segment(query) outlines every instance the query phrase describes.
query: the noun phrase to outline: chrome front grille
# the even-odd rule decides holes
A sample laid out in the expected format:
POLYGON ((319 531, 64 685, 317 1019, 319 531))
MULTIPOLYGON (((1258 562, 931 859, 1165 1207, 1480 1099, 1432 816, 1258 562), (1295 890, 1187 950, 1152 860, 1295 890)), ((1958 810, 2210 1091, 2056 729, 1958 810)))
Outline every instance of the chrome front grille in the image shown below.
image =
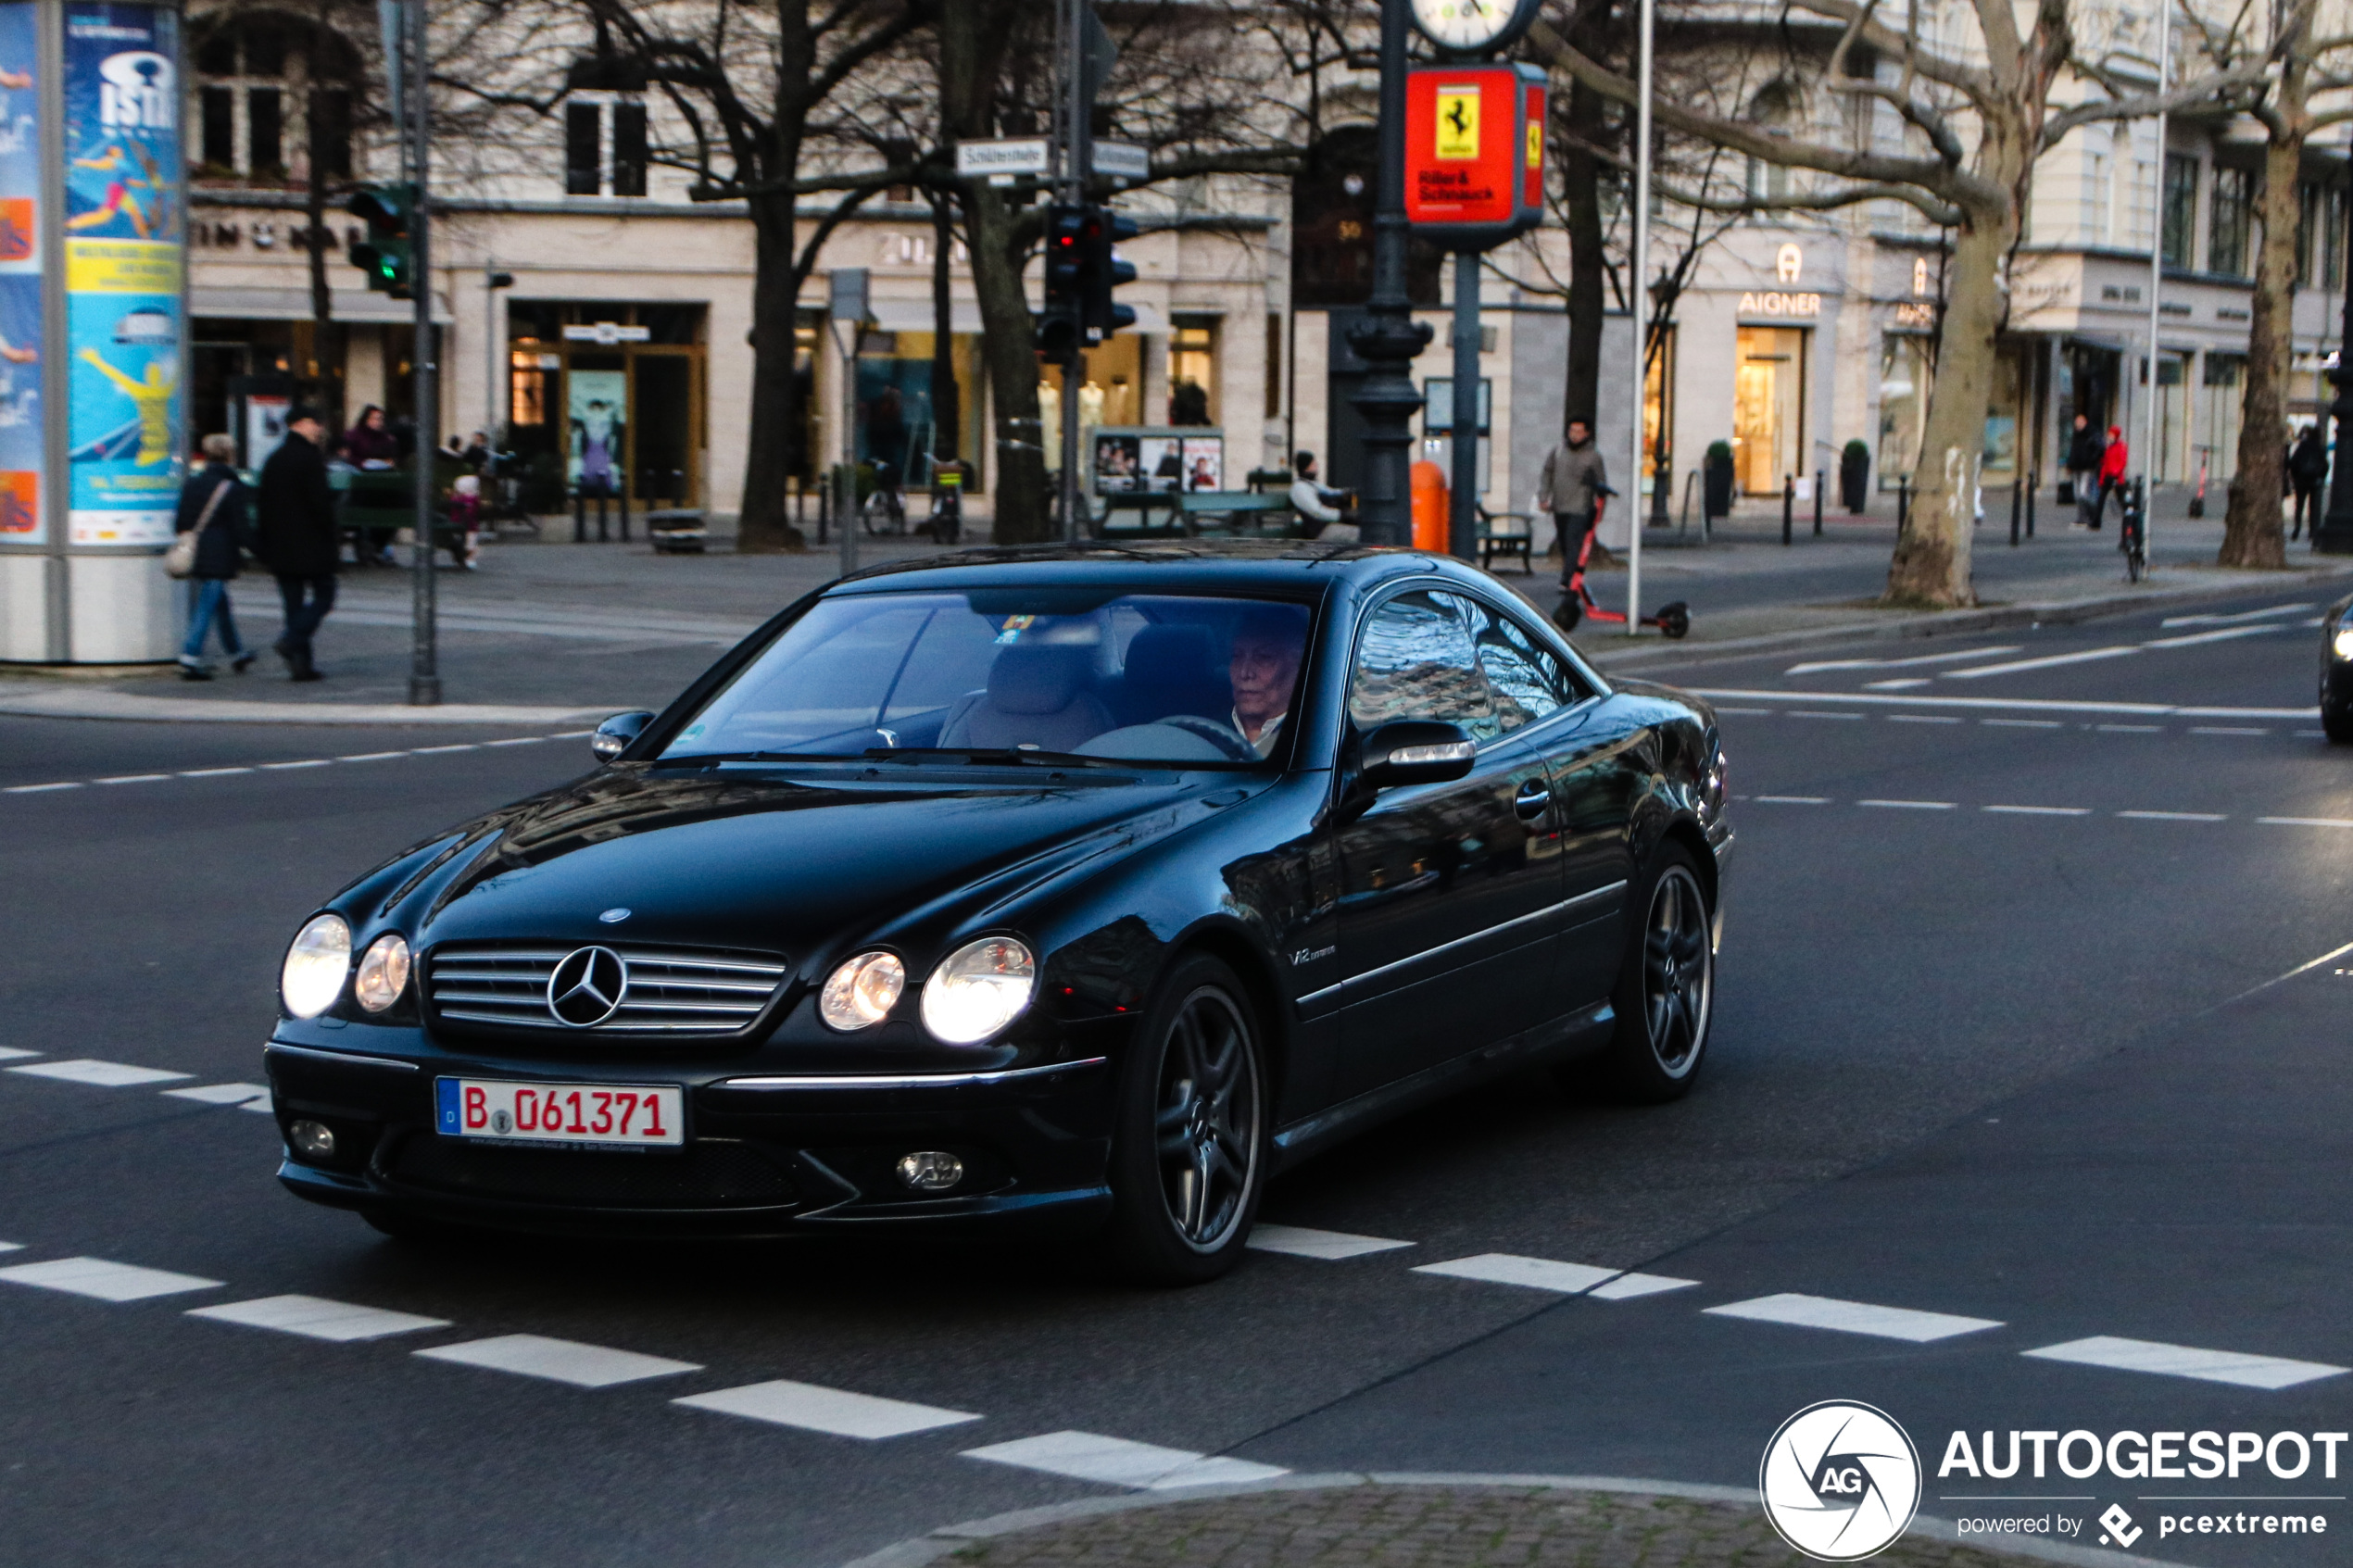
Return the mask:
POLYGON ((443 1021, 565 1031, 578 1034, 629 1033, 728 1035, 754 1022, 785 980, 786 960, 774 953, 653 947, 615 944, 452 943, 435 947, 426 958, 427 991, 434 1016, 443 1021), (627 983, 610 1016, 585 1027, 565 1022, 549 1008, 549 984, 564 960, 588 947, 601 947, 622 959, 627 983))

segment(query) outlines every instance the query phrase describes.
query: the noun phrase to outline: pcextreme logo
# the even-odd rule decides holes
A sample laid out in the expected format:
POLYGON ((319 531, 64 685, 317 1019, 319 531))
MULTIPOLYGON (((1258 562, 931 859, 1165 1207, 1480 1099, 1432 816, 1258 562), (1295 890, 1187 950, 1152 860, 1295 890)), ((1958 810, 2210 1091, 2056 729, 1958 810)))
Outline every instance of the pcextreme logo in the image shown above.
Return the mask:
POLYGON ((1907 1434, 1891 1416, 1870 1405, 1833 1400, 1809 1406, 1786 1420, 1768 1442, 1759 1467, 1759 1493, 1767 1517, 1782 1538, 1799 1553, 1820 1562, 1848 1562, 1874 1556, 1902 1536, 1917 1511, 1921 1487, 1922 1463, 1907 1434))

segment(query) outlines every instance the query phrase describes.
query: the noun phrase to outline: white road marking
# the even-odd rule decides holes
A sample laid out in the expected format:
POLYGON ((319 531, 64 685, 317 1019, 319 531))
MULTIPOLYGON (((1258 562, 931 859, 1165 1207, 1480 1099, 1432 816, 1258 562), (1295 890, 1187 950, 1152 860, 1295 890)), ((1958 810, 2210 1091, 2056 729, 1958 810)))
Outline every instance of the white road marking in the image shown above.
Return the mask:
POLYGON ((449 1326, 447 1321, 296 1294, 291 1294, 193 1309, 187 1315, 339 1343, 373 1339, 449 1326))
POLYGON ((2353 828, 2353 820, 2319 818, 2271 816, 2263 816, 2256 819, 2259 823, 2271 825, 2287 825, 2336 828, 2353 828))
POLYGON ((2061 721, 2045 720, 1990 718, 1979 721, 1983 725, 2005 727, 2020 727, 2042 729, 2057 729, 2065 727, 2061 721))
POLYGON ((1589 1298, 1612 1300, 1629 1299, 1694 1286, 1697 1281, 1638 1273, 1627 1273, 1587 1292, 1589 1298))
POLYGON ((208 778, 247 773, 257 771, 254 767, 237 766, 197 770, 183 770, 176 775, 182 778, 208 778))
POLYGON ((543 736, 524 736, 489 741, 482 744, 489 747, 505 747, 541 744, 552 737, 543 736))
POLYGON ((1768 709, 1724 707, 1718 707, 1714 709, 1718 714, 1732 714, 1751 716, 1768 716, 1775 710, 1768 709))
POLYGON ((595 1388, 701 1370, 698 1364, 540 1336, 517 1334, 426 1348, 412 1353, 418 1356, 595 1388))
POLYGON ((2247 621, 2293 613, 2316 608, 2311 602, 2274 606, 2243 612, 2189 614, 2164 618, 2160 622, 2160 627, 2169 629, 2176 626, 2221 624, 2247 621))
POLYGON ((2134 646, 2112 646, 2105 647, 1940 672, 1944 679, 1979 679, 1995 675, 2020 673, 2133 655, 2140 650, 2134 646))
POLYGON ((478 743, 462 743, 302 760, 184 770, 169 772, 113 776, 87 781, 69 781, 0 788, 0 795, 30 794, 78 789, 93 784, 106 785, 190 779, 208 779, 268 771, 297 770, 330 766, 336 762, 365 762, 475 750, 490 746, 526 746, 594 734, 594 731, 573 731, 545 735, 518 737, 478 743))
POLYGON ((1858 806, 1869 808, 1938 810, 1956 809, 1957 802, 1900 799, 1867 798, 1856 801, 1858 806))
POLYGON ((1933 724, 1957 725, 1965 721, 1957 716, 1899 714, 1887 716, 1891 721, 1933 724))
POLYGON ((1264 1223, 1257 1224, 1246 1245, 1247 1248, 1320 1260, 1336 1261, 1413 1247, 1413 1242, 1264 1223))
POLYGON ((1829 671, 1900 668, 1951 662, 1969 659, 1994 657, 2020 651, 2020 646, 1992 646, 1950 650, 1939 653, 1892 659, 1861 659, 1802 663, 1789 668, 1784 674, 1794 675, 1829 671))
POLYGON ((1889 691, 1905 690, 1932 684, 1932 679, 1926 677, 1915 677, 1865 683, 1865 689, 1876 691, 1889 691))
POLYGON ((172 775, 165 773, 145 773, 147 774, 125 775, 99 778, 91 782, 102 785, 112 785, 151 782, 165 782, 172 775))
POLYGON ((0 1280, 119 1303, 134 1301, 161 1296, 219 1287, 222 1282, 172 1272, 119 1263, 89 1257, 73 1258, 0 1268, 0 1280))
POLYGON ((2193 734, 2243 736, 2258 736, 2270 734, 2271 731, 2266 728, 2208 726, 2190 726, 2188 733, 2193 734))
POLYGON ((39 1056, 44 1053, 14 1047, 0 1047, 0 1060, 11 1060, 31 1059, 39 1056))
POLYGON ((58 783, 28 785, 11 786, 0 790, 0 794, 29 794, 78 789, 85 786, 81 782, 62 782, 58 783))
POLYGON ((676 1399, 674 1404, 847 1437, 877 1440, 976 1421, 979 1415, 785 1380, 775 1380, 676 1399))
POLYGON ((2115 814, 2120 818, 2136 820, 2211 822, 2227 821, 2225 814, 2212 813, 2151 810, 2120 810, 2115 814))
POLYGON ((1412 1272, 1539 1289, 1567 1295, 1581 1294, 1620 1274, 1617 1270, 1510 1254, 1486 1253, 1418 1267, 1412 1272))
POLYGON ((964 1451, 964 1457, 1106 1484, 1147 1489, 1160 1489, 1215 1483, 1230 1484, 1271 1479, 1289 1473, 1281 1468, 1227 1458, 1210 1458, 1198 1453, 1076 1431, 1063 1431, 964 1451))
POLYGON ((266 1100, 271 1092, 268 1086, 243 1083, 223 1084, 164 1090, 165 1096, 214 1105, 243 1105, 258 1098, 266 1100))
POLYGON ((1761 795, 1753 798, 1759 803, 1769 803, 1816 805, 1830 803, 1828 797, 1798 796, 1761 795))
POLYGON ((350 763, 399 759, 408 756, 409 752, 396 750, 338 756, 334 760, 340 762, 350 763))
POLYGON ((2286 629, 2279 625, 2255 625, 2220 629, 2208 632, 2150 641, 2141 646, 2152 648, 2173 648, 2201 645, 2267 633, 2286 629))
POLYGON ((477 743, 462 743, 416 748, 415 754, 422 756, 469 751, 481 748, 477 743))
POLYGON ((1989 813, 2077 817, 2090 814, 2091 809, 1998 804, 1986 806, 1980 809, 1989 813))
POLYGON ((1705 1309, 1711 1314, 1925 1343, 2002 1326, 1999 1321, 1869 1304, 1797 1294, 1785 1293, 1705 1309))
POLYGON ((1800 719, 1850 721, 1859 721, 1867 716, 1858 713, 1831 711, 1811 711, 1792 709, 1787 716, 1800 719))
POLYGON ((281 771, 327 767, 332 765, 332 759, 308 759, 266 763, 258 765, 264 771, 281 771))
POLYGON ((9 1252, 24 1249, 23 1244, 4 1241, 0 1241, 0 1252, 9 1252))
POLYGON ((2126 724, 2100 724, 2092 727, 2102 733, 2163 733, 2164 726, 2158 725, 2126 724))
POLYGON ((75 1059, 5 1069, 11 1073, 106 1087, 131 1086, 191 1078, 192 1074, 87 1059, 75 1059))
POLYGON ((2102 1335, 2022 1352, 2027 1357, 2215 1382, 2274 1391, 2344 1374, 2347 1368, 2274 1357, 2201 1349, 2102 1335))
POLYGON ((1813 704, 1842 703, 1915 709, 2005 710, 2020 713, 2108 715, 2122 717, 2209 719, 2231 721, 2298 721, 2309 724, 2318 718, 2317 705, 2292 709, 2184 706, 2144 702, 1824 692, 1797 692, 1737 688, 1692 688, 1692 694, 1711 700, 1784 702, 1798 698, 1813 704))

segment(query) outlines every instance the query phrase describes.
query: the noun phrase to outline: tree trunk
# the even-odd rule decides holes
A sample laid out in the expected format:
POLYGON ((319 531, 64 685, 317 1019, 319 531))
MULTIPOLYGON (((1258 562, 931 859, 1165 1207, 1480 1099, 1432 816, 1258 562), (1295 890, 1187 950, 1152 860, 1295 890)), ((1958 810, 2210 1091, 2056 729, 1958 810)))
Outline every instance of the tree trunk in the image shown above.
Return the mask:
POLYGON ((951 463, 959 458, 962 414, 959 389, 954 375, 952 293, 950 276, 954 232, 951 213, 952 195, 943 192, 934 194, 934 312, 935 325, 931 398, 934 429, 933 454, 937 464, 951 463))
MULTIPOLYGON (((1943 608, 1975 605, 1970 557, 1986 414, 1994 379, 1996 331, 2001 318, 2000 270, 2015 237, 2018 209, 2012 205, 1986 210, 1966 209, 1954 249, 1941 344, 1907 517, 1895 546, 1883 605, 1943 608)), ((2015 190, 2017 182, 1987 169, 2002 187, 2015 190)))
POLYGON ((806 539, 792 522, 786 500, 793 442, 805 419, 796 370, 798 296, 801 275, 797 265, 794 196, 785 194, 752 197, 750 207, 756 239, 752 337, 753 362, 749 405, 748 451, 739 516, 737 547, 740 554, 805 550, 806 539))
POLYGON ((993 540, 1001 545, 1049 541, 1055 537, 1040 419, 1038 363, 1034 345, 1034 328, 1022 276, 1022 252, 1009 239, 1015 217, 998 190, 979 184, 968 187, 965 205, 973 276, 982 319, 984 360, 995 415, 993 503, 993 540))
POLYGON ((2235 483, 2232 487, 2218 565, 2278 571, 2286 565, 2281 502, 2284 491, 2285 395, 2290 358, 2300 160, 2309 125, 2303 104, 2306 56, 2293 51, 2279 84, 2278 122, 2269 140, 2259 211, 2263 229, 2252 303, 2247 372, 2235 483))
MULTIPOLYGON (((1567 115, 1567 141, 1563 149, 1562 167, 1570 252, 1567 308, 1568 335, 1563 400, 1564 430, 1567 420, 1593 420, 1598 408, 1602 331, 1606 306, 1606 271, 1600 200, 1600 160, 1589 148, 1601 143, 1606 132, 1605 99, 1589 87, 1571 82, 1567 115)), ((1594 55, 1610 12, 1606 0, 1569 35, 1580 52, 1594 55)))

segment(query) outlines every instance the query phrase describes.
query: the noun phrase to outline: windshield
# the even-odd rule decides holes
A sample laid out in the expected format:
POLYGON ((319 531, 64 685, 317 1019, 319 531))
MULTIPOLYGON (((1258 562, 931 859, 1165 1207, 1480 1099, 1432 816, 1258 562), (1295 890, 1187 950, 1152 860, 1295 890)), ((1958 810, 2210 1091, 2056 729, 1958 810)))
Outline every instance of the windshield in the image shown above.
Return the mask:
POLYGON ((964 592, 847 596, 820 601, 698 710, 661 754, 662 759, 758 755, 861 756, 872 750, 956 753, 1029 753, 1192 766, 1262 766, 1277 753, 1293 704, 1309 636, 1308 607, 1287 602, 1017 586, 964 592))

